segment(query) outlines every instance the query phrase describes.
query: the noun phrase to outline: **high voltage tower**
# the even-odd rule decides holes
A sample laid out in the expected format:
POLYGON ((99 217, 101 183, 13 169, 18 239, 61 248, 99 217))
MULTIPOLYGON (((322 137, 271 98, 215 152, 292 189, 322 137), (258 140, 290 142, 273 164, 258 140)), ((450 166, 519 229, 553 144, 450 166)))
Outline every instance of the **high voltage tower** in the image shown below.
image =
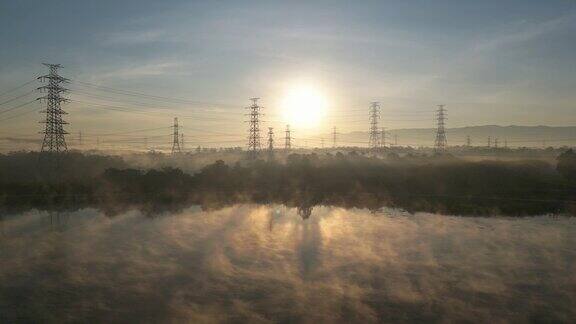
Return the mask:
POLYGON ((176 154, 181 153, 181 149, 179 139, 180 141, 179 135, 179 131, 178 118, 174 117, 173 134, 172 155, 176 154))
POLYGON ((336 148, 337 146, 337 128, 335 127, 333 127, 333 148, 336 148))
POLYGON ((438 152, 446 150, 447 142, 445 128, 446 111, 443 105, 439 105, 436 113, 437 121, 437 127, 435 141, 435 150, 438 152))
POLYGON ((466 146, 469 147, 471 146, 471 139, 469 135, 467 135, 466 140, 466 146))
POLYGON ((273 150, 274 139, 273 138, 274 132, 273 134, 273 129, 272 127, 268 127, 268 148, 270 151, 273 150))
POLYGON ((386 147, 386 128, 382 126, 380 134, 381 136, 380 140, 380 144, 382 148, 386 147))
POLYGON ((290 125, 286 125, 285 136, 285 150, 290 150, 291 148, 291 138, 292 140, 291 134, 290 125))
POLYGON ((274 146, 274 140, 273 135, 274 137, 273 129, 272 127, 268 127, 268 153, 270 158, 272 158, 273 154, 274 146))
POLYGON ((63 120, 62 115, 68 114, 61 108, 61 103, 68 102, 67 98, 62 97, 62 94, 69 91, 61 85, 68 82, 69 80, 58 75, 58 69, 62 67, 60 64, 52 64, 42 63, 49 68, 49 74, 38 77, 38 80, 44 82, 48 79, 48 84, 37 89, 46 92, 46 95, 37 99, 46 101, 47 105, 46 109, 41 112, 46 112, 46 118, 40 123, 45 123, 44 138, 42 144, 41 151, 58 153, 67 151, 67 147, 64 135, 68 134, 64 129, 63 125, 68 124, 63 120))
POLYGON ((250 98, 252 105, 246 108, 250 110, 249 115, 249 127, 248 148, 249 154, 252 159, 256 159, 261 146, 260 141, 260 124, 259 118, 261 114, 260 111, 261 107, 257 104, 258 98, 250 98))
POLYGON ((380 117, 380 106, 378 102, 372 102, 370 106, 370 118, 369 116, 370 121, 369 140, 369 144, 370 148, 374 150, 378 149, 379 145, 379 137, 378 124, 380 117))

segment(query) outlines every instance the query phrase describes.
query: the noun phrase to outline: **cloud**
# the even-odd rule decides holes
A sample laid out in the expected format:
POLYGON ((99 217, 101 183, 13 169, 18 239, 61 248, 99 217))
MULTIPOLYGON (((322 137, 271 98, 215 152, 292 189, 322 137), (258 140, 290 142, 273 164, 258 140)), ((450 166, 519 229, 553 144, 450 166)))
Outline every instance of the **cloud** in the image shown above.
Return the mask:
POLYGON ((488 38, 481 40, 475 40, 472 47, 472 52, 479 52, 496 51, 504 47, 516 45, 522 43, 533 41, 539 38, 567 28, 575 23, 576 18, 576 14, 567 14, 551 19, 538 22, 519 21, 510 23, 488 38))
POLYGON ((93 79, 97 80, 110 79, 131 79, 141 77, 158 76, 179 74, 179 68, 183 66, 182 62, 170 61, 163 61, 161 60, 157 62, 140 64, 131 64, 127 66, 99 73, 93 76, 93 79))
POLYGON ((115 32, 107 34, 100 36, 100 41, 101 45, 107 46, 126 45, 134 45, 152 43, 161 41, 166 39, 166 32, 162 30, 147 30, 145 31, 125 31, 115 32))

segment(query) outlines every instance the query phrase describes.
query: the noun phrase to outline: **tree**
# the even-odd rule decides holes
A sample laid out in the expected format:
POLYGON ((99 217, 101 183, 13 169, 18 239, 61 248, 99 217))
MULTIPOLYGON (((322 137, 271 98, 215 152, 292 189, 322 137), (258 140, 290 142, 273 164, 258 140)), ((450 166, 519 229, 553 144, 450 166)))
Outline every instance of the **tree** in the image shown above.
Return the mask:
POLYGON ((576 182, 576 153, 573 149, 569 149, 561 154, 557 157, 557 171, 568 180, 571 181, 576 182))

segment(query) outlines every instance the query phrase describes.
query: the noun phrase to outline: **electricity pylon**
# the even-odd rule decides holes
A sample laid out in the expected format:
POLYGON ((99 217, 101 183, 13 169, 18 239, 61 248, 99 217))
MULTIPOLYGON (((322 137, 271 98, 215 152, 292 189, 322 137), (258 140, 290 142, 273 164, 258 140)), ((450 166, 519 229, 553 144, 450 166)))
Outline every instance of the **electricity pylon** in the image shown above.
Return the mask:
POLYGON ((447 140, 445 130, 446 111, 443 105, 439 105, 436 113, 437 121, 437 127, 435 141, 435 152, 441 152, 445 150, 447 145, 447 140))
POLYGON ((291 138, 292 140, 291 134, 290 125, 286 125, 285 136, 285 147, 284 147, 286 151, 289 151, 291 148, 291 138))
POLYGON ((269 127, 268 136, 268 151, 269 159, 272 159, 273 157, 274 144, 274 140, 273 135, 274 137, 273 128, 271 127, 269 127))
POLYGON ((174 155, 180 153, 181 153, 181 149, 179 139, 179 131, 178 118, 175 117, 174 119, 173 132, 173 136, 172 155, 174 155))
POLYGON ((60 64, 54 64, 42 63, 49 68, 49 74, 38 77, 38 80, 44 82, 48 79, 48 84, 37 89, 46 93, 46 95, 37 99, 46 101, 47 107, 42 112, 46 113, 46 118, 40 123, 45 123, 44 138, 42 144, 41 151, 46 152, 59 153, 67 151, 67 147, 65 139, 65 135, 69 133, 64 130, 64 125, 69 124, 63 120, 62 115, 68 114, 61 108, 61 104, 69 101, 61 95, 69 90, 61 85, 68 82, 69 80, 58 75, 58 69, 62 67, 60 64))
POLYGON ((383 127, 381 129, 380 135, 381 133, 380 144, 381 148, 385 148, 386 146, 386 129, 387 128, 383 127))
POLYGON ((471 146, 471 139, 469 135, 467 135, 466 140, 466 146, 469 147, 471 146))
POLYGON ((379 140, 378 122, 380 118, 380 107, 378 102, 372 102, 370 106, 370 114, 369 121, 370 119, 369 139, 369 147, 373 150, 377 150, 379 146, 379 140))
POLYGON ((251 106, 247 107, 250 111, 248 115, 249 117, 249 126, 248 147, 249 155, 251 159, 256 159, 259 151, 261 147, 260 140, 260 123, 259 118, 261 114, 260 111, 261 107, 257 104, 258 98, 249 98, 252 102, 251 106))

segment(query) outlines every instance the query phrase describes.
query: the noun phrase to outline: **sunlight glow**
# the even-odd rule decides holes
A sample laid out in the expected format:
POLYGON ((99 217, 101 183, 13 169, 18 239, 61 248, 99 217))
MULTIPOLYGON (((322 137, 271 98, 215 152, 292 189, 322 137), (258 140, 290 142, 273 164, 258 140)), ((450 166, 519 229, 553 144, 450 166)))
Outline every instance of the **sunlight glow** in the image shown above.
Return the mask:
POLYGON ((299 85, 288 89, 281 104, 281 107, 284 120, 291 125, 298 127, 305 127, 305 128, 318 126, 324 116, 325 116, 327 107, 327 102, 323 93, 313 86, 309 85, 299 85))

